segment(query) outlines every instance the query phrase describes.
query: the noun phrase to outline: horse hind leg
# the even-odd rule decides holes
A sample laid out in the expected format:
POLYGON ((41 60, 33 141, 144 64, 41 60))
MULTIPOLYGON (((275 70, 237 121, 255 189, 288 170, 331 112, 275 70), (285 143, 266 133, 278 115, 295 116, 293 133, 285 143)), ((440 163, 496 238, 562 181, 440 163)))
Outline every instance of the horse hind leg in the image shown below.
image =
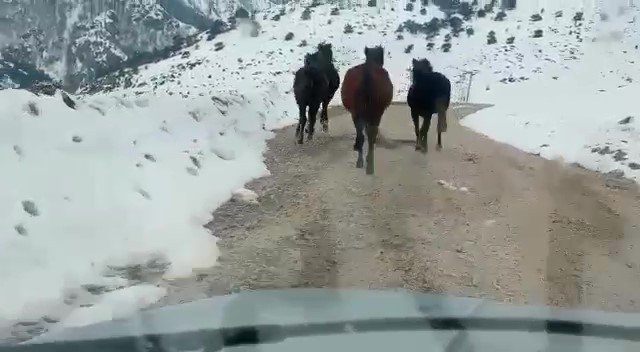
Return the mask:
POLYGON ((328 132, 328 101, 326 100, 322 102, 321 116, 320 121, 321 123, 323 132, 328 132))
POLYGON ((413 122, 415 134, 416 136, 416 141, 415 150, 421 150, 420 135, 419 120, 419 116, 418 112, 413 109, 411 109, 411 117, 413 122))
POLYGON ((363 133, 364 128, 364 124, 361 118, 357 117, 358 116, 353 115, 353 119, 356 130, 356 137, 353 149, 357 151, 358 155, 356 164, 356 168, 361 168, 364 166, 363 157, 364 131, 363 133))
POLYGON ((423 153, 427 153, 428 149, 427 142, 427 137, 430 126, 432 114, 431 112, 427 112, 427 113, 424 117, 423 123, 421 128, 420 131, 420 138, 421 150, 423 153))
POLYGON ((306 117, 306 106, 303 102, 298 104, 299 108, 299 121, 296 130, 296 135, 297 143, 299 144, 303 144, 303 140, 304 130, 306 123, 307 118, 306 117))
POLYGON ((321 120, 322 127, 324 132, 328 132, 328 105, 332 99, 335 93, 335 90, 332 94, 330 91, 327 97, 325 97, 325 98, 322 105, 321 120))
POLYGON ((366 174, 369 175, 373 175, 375 168, 374 164, 375 154, 374 156, 375 145, 378 133, 378 126, 372 125, 367 125, 368 149, 367 157, 366 174))
POLYGON ((446 132, 447 130, 447 123, 446 119, 447 119, 446 109, 442 108, 441 107, 438 111, 438 115, 437 136, 437 147, 436 145, 437 150, 441 150, 442 148, 442 143, 441 136, 442 132, 446 132))
POLYGON ((308 117, 309 124, 307 132, 308 134, 308 139, 311 140, 313 139, 314 132, 317 114, 319 109, 320 105, 319 103, 315 103, 309 106, 309 119, 308 117))
POLYGON ((444 113, 438 112, 438 116, 437 135, 437 141, 436 150, 440 151, 442 148, 442 140, 441 138, 442 132, 446 130, 446 125, 445 127, 442 121, 446 119, 446 114, 443 118, 444 113))

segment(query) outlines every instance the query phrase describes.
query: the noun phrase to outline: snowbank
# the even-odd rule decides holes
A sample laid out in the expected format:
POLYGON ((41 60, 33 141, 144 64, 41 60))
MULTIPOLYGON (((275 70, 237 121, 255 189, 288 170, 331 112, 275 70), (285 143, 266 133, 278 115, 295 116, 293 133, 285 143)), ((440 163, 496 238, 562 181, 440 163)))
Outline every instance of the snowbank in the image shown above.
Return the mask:
MULTIPOLYGON (((640 70, 637 65, 640 51, 636 48, 639 29, 634 20, 638 10, 621 7, 620 12, 611 13, 605 23, 598 18, 585 24, 586 29, 582 33, 583 42, 567 51, 557 64, 547 66, 529 80, 512 84, 495 82, 475 85, 471 99, 477 102, 494 103, 494 107, 480 111, 465 118, 462 124, 497 140, 549 159, 561 159, 568 163, 576 163, 590 169, 603 172, 622 170, 627 177, 638 180, 640 176, 640 121, 634 101, 640 94, 640 70)), ((551 52, 554 41, 540 48, 543 52, 551 52)), ((609 4, 603 11, 612 12, 620 7, 609 4)), ((575 27, 570 26, 554 37, 561 37, 567 29, 575 31, 575 27)), ((595 17, 595 13, 585 12, 586 18, 595 17)))
POLYGON ((542 78, 524 83, 516 88, 501 87, 493 93, 501 95, 500 102, 495 106, 479 112, 464 119, 462 124, 497 140, 549 159, 559 158, 569 163, 577 163, 590 169, 605 172, 621 168, 627 176, 637 180, 640 175, 640 121, 637 116, 637 110, 629 103, 640 94, 640 87, 635 86, 600 92, 594 86, 587 83, 581 86, 575 84, 581 80, 567 77, 563 79, 542 78))
POLYGON ((129 97, 100 96, 79 103, 77 111, 62 104, 60 97, 37 97, 25 91, 8 90, 0 93, 3 114, 0 120, 0 158, 3 166, 0 211, 0 279, 3 284, 0 301, 12 303, 0 305, 1 319, 38 318, 42 312, 42 303, 62 302, 65 289, 99 281, 107 266, 123 266, 155 260, 168 263, 165 278, 190 275, 192 268, 214 266, 217 256, 216 239, 202 226, 212 219, 211 211, 231 197, 231 192, 251 179, 268 173, 262 161, 265 139, 272 134, 263 129, 265 119, 255 112, 268 111, 279 114, 273 106, 265 107, 259 99, 248 103, 245 98, 217 93, 219 108, 209 96, 184 99, 167 96, 129 97))

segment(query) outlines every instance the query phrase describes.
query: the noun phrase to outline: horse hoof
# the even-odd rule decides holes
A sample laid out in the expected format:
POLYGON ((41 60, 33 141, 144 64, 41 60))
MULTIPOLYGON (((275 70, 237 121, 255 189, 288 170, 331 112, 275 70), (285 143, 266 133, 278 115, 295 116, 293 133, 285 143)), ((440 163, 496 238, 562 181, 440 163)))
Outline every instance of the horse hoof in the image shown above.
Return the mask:
POLYGON ((324 131, 325 133, 328 132, 328 125, 324 124, 322 126, 323 133, 324 131))
POLYGON ((440 145, 436 145, 436 149, 437 151, 441 151, 442 150, 442 146, 440 145))
POLYGON ((418 151, 422 150, 422 146, 418 144, 415 145, 415 150, 418 151))
POLYGON ((427 154, 427 149, 426 147, 422 147, 420 150, 421 153, 423 154, 427 154))
POLYGON ((302 145, 303 143, 303 139, 299 139, 297 140, 297 144, 298 144, 302 145))
POLYGON ((358 160, 356 163, 356 168, 363 168, 364 165, 363 160, 358 160))
POLYGON ((367 175, 374 175, 374 169, 371 167, 367 167, 366 172, 367 175))

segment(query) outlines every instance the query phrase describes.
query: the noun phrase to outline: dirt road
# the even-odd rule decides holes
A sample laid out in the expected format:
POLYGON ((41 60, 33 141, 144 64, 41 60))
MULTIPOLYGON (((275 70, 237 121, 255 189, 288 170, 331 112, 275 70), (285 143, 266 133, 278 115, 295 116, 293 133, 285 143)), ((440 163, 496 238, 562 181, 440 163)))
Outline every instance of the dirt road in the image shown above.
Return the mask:
POLYGON ((611 310, 640 311, 640 195, 635 187, 624 183, 616 188, 606 187, 602 175, 536 157, 492 141, 459 125, 456 120, 480 108, 472 106, 454 106, 449 119, 449 130, 443 138, 444 150, 437 152, 432 127, 427 156, 415 151, 412 127, 407 107, 399 105, 390 108, 384 118, 376 156, 376 174, 373 178, 355 167, 355 154, 352 150, 354 131, 350 119, 338 108, 332 112, 329 135, 318 132, 316 139, 301 146, 294 144, 293 128, 283 129, 270 143, 266 159, 273 176, 251 182, 247 187, 258 193, 258 205, 233 200, 217 210, 211 227, 220 239, 221 258, 217 267, 200 272, 194 278, 166 282, 170 295, 160 304, 170 304, 243 289, 295 287, 339 287, 378 288, 401 287, 413 290, 479 297, 519 303, 537 303, 611 310))

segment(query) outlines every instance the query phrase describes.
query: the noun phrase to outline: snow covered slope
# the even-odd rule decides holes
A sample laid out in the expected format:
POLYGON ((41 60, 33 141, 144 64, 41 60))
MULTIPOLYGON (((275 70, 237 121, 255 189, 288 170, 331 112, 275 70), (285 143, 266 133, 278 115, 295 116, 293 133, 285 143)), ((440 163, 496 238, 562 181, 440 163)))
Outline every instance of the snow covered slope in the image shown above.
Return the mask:
MULTIPOLYGON (((535 26, 544 30, 544 40, 535 45, 524 46, 518 41, 518 50, 527 49, 524 59, 516 64, 508 54, 503 62, 489 61, 486 69, 478 74, 480 84, 475 84, 471 99, 478 102, 495 103, 495 107, 487 109, 465 119, 463 124, 498 140, 550 159, 559 158, 597 171, 622 173, 638 182, 640 174, 640 122, 634 100, 640 93, 640 68, 640 53, 638 49, 640 28, 637 22, 638 8, 627 8, 628 1, 565 1, 546 2, 543 17, 535 26), (528 76, 530 80, 515 84, 497 84, 491 81, 492 74, 499 71, 516 72, 513 77, 533 71, 538 74, 528 76), (583 21, 569 21, 576 10, 584 12, 583 21), (535 60, 522 64, 526 59, 538 56, 535 60), (564 17, 554 15, 563 9, 564 17)), ((519 38, 526 33, 527 21, 518 23, 504 23, 504 30, 519 38)), ((523 16, 529 13, 518 10, 523 16)))
MULTIPOLYGON (((281 10, 265 10, 260 14, 258 36, 251 36, 256 24, 240 21, 238 30, 209 39, 204 33, 197 44, 164 61, 128 71, 116 78, 123 87, 108 93, 79 97, 76 111, 62 104, 60 97, 36 97, 24 91, 0 91, 0 104, 5 112, 0 118, 0 160, 4 169, 0 193, 0 278, 4 288, 0 293, 0 311, 0 326, 27 319, 45 330, 54 319, 71 326, 124 315, 132 309, 150 304, 163 293, 150 284, 145 290, 130 286, 191 274, 191 269, 215 264, 217 253, 215 238, 202 226, 211 220, 211 212, 250 179, 268 174, 261 157, 271 129, 297 122, 297 111, 291 91, 293 73, 301 64, 303 56, 322 41, 332 42, 339 73, 363 60, 363 45, 383 44, 387 52, 386 65, 394 83, 396 100, 405 100, 412 57, 426 57, 454 82, 454 100, 496 104, 462 121, 466 125, 496 139, 549 158, 558 157, 603 171, 621 168, 629 177, 639 177, 638 122, 630 102, 640 92, 637 45, 636 8, 616 7, 602 23, 600 9, 591 1, 567 0, 523 1, 501 21, 497 11, 478 19, 475 11, 470 21, 449 20, 425 27, 424 22, 447 17, 437 7, 392 2, 375 8, 319 6, 307 10, 292 4, 281 10), (491 31, 496 43, 487 44, 491 31), (304 11, 310 11, 309 19, 302 19, 304 11)), ((340 104, 339 95, 332 103, 340 104)))

